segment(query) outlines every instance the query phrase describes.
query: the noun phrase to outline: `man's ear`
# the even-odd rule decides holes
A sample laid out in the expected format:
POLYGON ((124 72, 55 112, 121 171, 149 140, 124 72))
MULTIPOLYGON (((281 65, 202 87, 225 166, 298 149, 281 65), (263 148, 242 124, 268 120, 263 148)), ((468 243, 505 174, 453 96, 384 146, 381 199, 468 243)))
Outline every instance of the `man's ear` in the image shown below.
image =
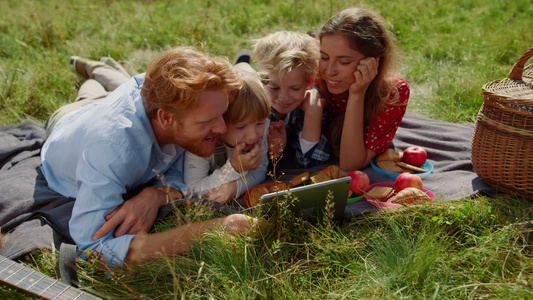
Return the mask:
POLYGON ((159 122, 164 129, 167 129, 171 127, 175 121, 175 119, 174 115, 170 112, 162 109, 158 109, 157 114, 157 118, 159 122))

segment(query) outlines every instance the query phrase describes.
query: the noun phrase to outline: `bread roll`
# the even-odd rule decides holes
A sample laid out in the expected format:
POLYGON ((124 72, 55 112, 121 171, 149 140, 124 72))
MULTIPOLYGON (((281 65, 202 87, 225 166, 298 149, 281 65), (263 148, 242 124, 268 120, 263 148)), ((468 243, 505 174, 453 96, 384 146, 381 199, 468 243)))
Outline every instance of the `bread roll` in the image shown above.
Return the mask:
POLYGON ((272 186, 268 189, 269 191, 269 193, 278 192, 280 192, 288 189, 288 184, 281 182, 282 183, 278 183, 272 186))
POLYGON ((405 205, 410 204, 427 203, 431 201, 430 197, 423 191, 417 188, 413 187, 409 187, 400 191, 390 199, 391 204, 392 203, 405 205))
POLYGON ((393 162, 401 161, 403 157, 403 152, 398 152, 391 148, 388 148, 386 151, 376 157, 376 162, 385 161, 395 161, 393 162))
POLYGON ((266 186, 262 185, 258 185, 250 190, 248 193, 249 202, 249 206, 252 207, 258 204, 259 201, 262 195, 268 194, 270 192, 268 188, 266 186))
POLYGON ((310 177, 310 179, 313 184, 322 182, 333 179, 324 173, 320 173, 320 172, 310 177))
POLYGON ((292 187, 296 187, 301 185, 309 179, 309 172, 305 172, 303 173, 298 175, 291 179, 290 182, 289 186, 292 188, 292 187))

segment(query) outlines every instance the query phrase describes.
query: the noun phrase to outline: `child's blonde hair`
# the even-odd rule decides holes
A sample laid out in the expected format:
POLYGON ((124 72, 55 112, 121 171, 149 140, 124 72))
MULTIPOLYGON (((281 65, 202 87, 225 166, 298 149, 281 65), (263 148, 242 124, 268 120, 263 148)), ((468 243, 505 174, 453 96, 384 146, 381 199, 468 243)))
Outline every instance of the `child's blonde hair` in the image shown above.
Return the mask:
POLYGON ((227 110, 223 116, 226 123, 231 124, 254 119, 257 120, 262 120, 268 118, 271 108, 270 101, 257 74, 245 71, 240 71, 243 81, 241 89, 231 92, 229 96, 229 105, 227 110))
POLYGON ((289 72, 294 68, 301 66, 304 68, 306 75, 306 81, 314 78, 317 72, 320 53, 319 41, 310 35, 298 32, 288 31, 279 31, 255 40, 253 47, 259 75, 264 84, 268 82, 270 73, 277 74, 280 80, 284 72, 289 72))

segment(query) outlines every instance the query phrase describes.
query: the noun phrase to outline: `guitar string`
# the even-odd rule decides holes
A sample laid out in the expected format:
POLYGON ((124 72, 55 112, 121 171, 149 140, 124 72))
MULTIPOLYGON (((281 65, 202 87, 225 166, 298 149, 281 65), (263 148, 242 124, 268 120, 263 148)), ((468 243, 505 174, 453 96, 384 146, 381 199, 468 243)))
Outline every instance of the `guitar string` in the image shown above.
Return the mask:
POLYGON ((57 299, 68 290, 69 290, 71 286, 67 285, 65 289, 64 289, 53 298, 52 299, 52 300, 57 299))
POLYGON ((59 282, 58 281, 54 281, 54 282, 51 283, 53 284, 48 285, 45 289, 40 292, 39 295, 42 295, 43 294, 49 289, 57 283, 55 282, 59 282))
POLYGON ((31 285, 26 289, 29 290, 35 285, 42 280, 46 278, 44 277, 42 277, 37 280, 31 285))
POLYGON ((13 262, 12 263, 0 271, 0 274, 3 273, 3 272, 11 267, 17 263, 13 262))
POLYGON ((31 269, 31 272, 25 276, 16 283, 16 285, 18 285, 23 281, 30 276, 35 273, 35 270, 31 269))

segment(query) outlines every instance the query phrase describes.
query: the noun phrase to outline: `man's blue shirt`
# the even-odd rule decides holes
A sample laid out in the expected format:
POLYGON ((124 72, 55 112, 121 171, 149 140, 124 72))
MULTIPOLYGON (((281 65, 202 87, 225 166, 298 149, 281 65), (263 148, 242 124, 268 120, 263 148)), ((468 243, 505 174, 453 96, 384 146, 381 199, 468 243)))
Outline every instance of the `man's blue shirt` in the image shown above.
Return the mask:
POLYGON ((144 79, 144 73, 124 83, 106 98, 64 116, 56 125, 43 146, 41 154, 42 170, 50 188, 63 195, 76 199, 69 224, 71 236, 80 249, 97 250, 113 263, 119 263, 125 259, 131 239, 136 235, 126 235, 115 239, 114 230, 95 242, 91 237, 105 222, 105 216, 124 202, 123 195, 131 190, 146 185, 164 185, 157 175, 164 175, 164 184, 186 193, 187 188, 183 182, 183 172, 184 150, 176 145, 165 146, 163 150, 158 144, 149 120, 146 115, 140 93, 144 79))

